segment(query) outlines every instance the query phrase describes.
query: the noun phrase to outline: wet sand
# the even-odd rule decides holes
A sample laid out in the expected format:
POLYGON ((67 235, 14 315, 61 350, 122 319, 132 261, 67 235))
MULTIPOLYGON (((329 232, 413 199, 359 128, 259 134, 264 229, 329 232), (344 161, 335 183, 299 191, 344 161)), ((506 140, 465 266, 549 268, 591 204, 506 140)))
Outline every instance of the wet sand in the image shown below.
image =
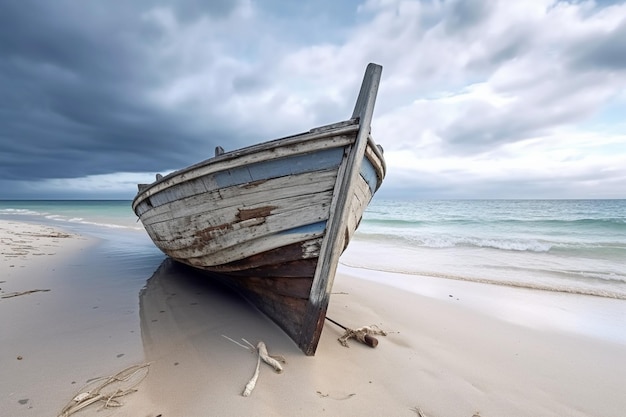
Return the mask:
POLYGON ((0 411, 7 416, 56 416, 87 381, 112 374, 132 365, 150 362, 149 371, 136 392, 121 399, 124 406, 105 410, 95 404, 75 416, 239 416, 243 415, 416 416, 419 410, 428 417, 517 416, 623 416, 626 404, 622 393, 626 380, 626 342, 572 330, 572 326, 533 326, 498 315, 498 303, 537 305, 549 302, 556 311, 578 305, 616 313, 625 302, 578 295, 554 294, 429 278, 404 286, 395 282, 401 278, 383 273, 341 267, 334 286, 328 316, 349 327, 375 324, 390 333, 373 349, 351 340, 349 349, 336 342, 343 330, 327 322, 315 357, 306 357, 277 326, 229 289, 209 282, 204 275, 154 255, 136 261, 127 248, 119 253, 112 249, 116 245, 71 234, 62 238, 51 227, 0 221, 1 277, 0 296, 36 289, 50 290, 0 299, 0 411), (240 396, 256 365, 256 355, 223 336, 241 343, 264 341, 271 354, 282 355, 287 361, 281 374, 262 364, 258 383, 250 398, 240 396), (386 278, 395 285, 381 285, 386 278))

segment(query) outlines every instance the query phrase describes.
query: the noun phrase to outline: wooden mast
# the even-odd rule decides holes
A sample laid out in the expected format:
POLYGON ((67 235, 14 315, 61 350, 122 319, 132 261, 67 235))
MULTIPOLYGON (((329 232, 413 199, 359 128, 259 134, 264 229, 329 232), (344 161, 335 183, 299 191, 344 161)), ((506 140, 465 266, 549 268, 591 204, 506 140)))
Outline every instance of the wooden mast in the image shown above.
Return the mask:
POLYGON ((349 154, 340 169, 331 205, 331 215, 327 224, 326 234, 321 246, 320 253, 304 318, 302 331, 298 344, 306 355, 314 355, 319 341, 324 322, 334 278, 340 256, 343 251, 347 231, 346 227, 350 212, 350 201, 354 193, 354 185, 360 174, 360 168, 364 155, 370 133, 372 117, 382 72, 382 66, 370 63, 367 67, 353 113, 352 118, 359 118, 359 129, 354 143, 348 150, 349 154))

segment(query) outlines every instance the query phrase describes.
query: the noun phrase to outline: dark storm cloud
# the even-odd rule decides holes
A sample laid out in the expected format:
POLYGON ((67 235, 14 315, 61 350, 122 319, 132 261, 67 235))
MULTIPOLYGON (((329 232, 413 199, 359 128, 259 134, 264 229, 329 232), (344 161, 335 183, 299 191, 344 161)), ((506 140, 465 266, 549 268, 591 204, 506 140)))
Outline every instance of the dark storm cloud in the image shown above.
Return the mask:
POLYGON ((626 71, 626 18, 615 29, 603 31, 598 33, 593 36, 589 36, 572 47, 572 65, 581 69, 600 69, 612 71, 617 70, 626 71))
POLYGON ((487 19, 491 13, 493 1, 488 0, 456 0, 446 4, 447 8, 447 12, 445 21, 446 29, 449 33, 461 33, 467 30, 480 27, 481 23, 487 19))
MULTIPOLYGON (((198 129, 190 122, 195 115, 184 109, 166 111, 148 98, 150 93, 169 81, 167 69, 157 65, 156 49, 161 38, 161 29, 142 17, 156 2, 148 1, 126 2, 100 2, 8 0, 0 4, 0 179, 18 179, 67 178, 124 171, 135 172, 171 169, 197 160, 196 147, 199 143, 209 156, 210 138, 236 137, 217 124, 211 128, 198 129)), ((183 21, 208 15, 220 17, 229 13, 235 3, 227 1, 208 2, 194 1, 178 1, 172 11, 183 21)))

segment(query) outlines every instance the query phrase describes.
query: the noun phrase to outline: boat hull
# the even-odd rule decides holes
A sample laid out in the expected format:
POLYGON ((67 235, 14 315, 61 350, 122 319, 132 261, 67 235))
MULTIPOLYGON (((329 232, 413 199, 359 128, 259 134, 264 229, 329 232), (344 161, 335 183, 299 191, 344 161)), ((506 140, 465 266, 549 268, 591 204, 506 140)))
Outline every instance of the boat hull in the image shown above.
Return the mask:
POLYGON ((279 325, 309 355, 314 354, 321 332, 339 255, 344 250, 355 231, 368 204, 385 177, 385 165, 382 153, 369 135, 369 125, 364 126, 359 116, 346 121, 314 129, 308 132, 220 155, 159 179, 151 185, 141 187, 133 202, 133 208, 156 246, 173 259, 203 270, 218 273, 210 276, 235 287, 279 325), (360 153, 355 156, 355 150, 360 146, 360 153))

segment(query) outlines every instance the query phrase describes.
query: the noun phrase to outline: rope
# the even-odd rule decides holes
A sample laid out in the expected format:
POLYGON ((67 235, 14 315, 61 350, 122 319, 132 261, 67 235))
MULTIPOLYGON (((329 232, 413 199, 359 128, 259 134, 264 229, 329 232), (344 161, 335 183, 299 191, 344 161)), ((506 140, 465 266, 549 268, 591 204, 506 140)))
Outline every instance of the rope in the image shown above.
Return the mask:
POLYGON ((379 335, 386 336, 387 333, 374 324, 370 326, 364 326, 356 329, 352 329, 346 328, 344 334, 337 340, 345 347, 349 347, 348 343, 347 343, 349 339, 354 338, 358 340, 363 343, 366 343, 365 338, 367 335, 371 336, 375 335, 379 335))

